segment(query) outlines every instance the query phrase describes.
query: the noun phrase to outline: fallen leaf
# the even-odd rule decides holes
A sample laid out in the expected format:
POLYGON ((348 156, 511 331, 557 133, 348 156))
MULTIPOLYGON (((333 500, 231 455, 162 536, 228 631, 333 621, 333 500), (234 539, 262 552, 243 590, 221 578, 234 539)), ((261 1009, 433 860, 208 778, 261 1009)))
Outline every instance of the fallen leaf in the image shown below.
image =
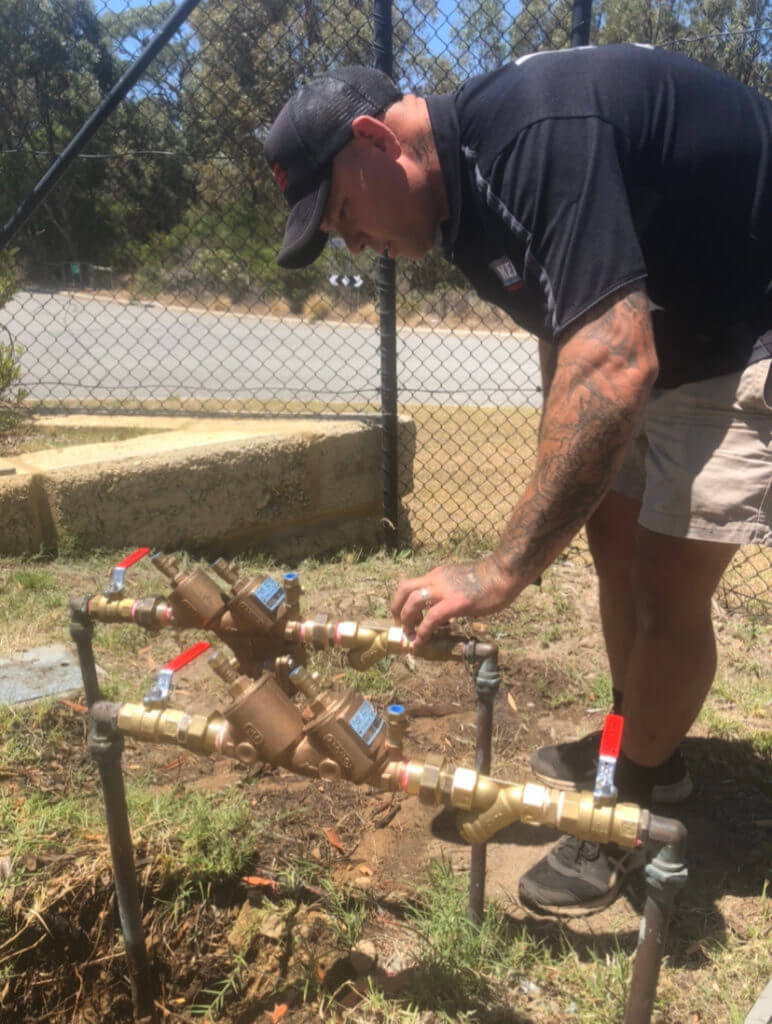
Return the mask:
POLYGON ((511 690, 507 695, 507 701, 511 709, 515 712, 519 711, 518 710, 515 698, 511 690))
POLYGON ((258 876, 244 876, 240 880, 250 886, 268 888, 275 892, 278 890, 278 885, 274 880, 258 876))
POLYGON ((339 850, 340 852, 345 854, 345 849, 340 839, 332 828, 324 829, 324 834, 329 844, 339 850))
POLYGON ((373 876, 373 869, 368 866, 369 865, 363 864, 359 864, 359 873, 366 876, 373 876))
POLYGON ((84 714, 87 713, 88 709, 85 705, 71 701, 65 698, 59 698, 59 704, 75 712, 84 714))
POLYGON ((286 1012, 288 1008, 288 1004, 277 1004, 271 1014, 270 1020, 272 1024, 276 1024, 286 1012))

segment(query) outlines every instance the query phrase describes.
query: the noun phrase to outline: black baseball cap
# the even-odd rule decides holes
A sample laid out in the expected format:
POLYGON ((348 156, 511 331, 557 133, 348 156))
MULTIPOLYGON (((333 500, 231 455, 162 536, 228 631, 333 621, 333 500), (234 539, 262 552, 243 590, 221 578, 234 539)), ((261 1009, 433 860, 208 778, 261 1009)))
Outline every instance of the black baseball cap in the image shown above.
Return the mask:
POLYGON ((336 69, 302 86, 284 106, 271 128, 265 142, 264 152, 270 167, 291 208, 277 260, 280 266, 293 269, 308 266, 322 253, 328 235, 318 228, 328 201, 333 158, 352 137, 351 121, 361 115, 376 116, 403 96, 387 74, 355 65, 336 69))

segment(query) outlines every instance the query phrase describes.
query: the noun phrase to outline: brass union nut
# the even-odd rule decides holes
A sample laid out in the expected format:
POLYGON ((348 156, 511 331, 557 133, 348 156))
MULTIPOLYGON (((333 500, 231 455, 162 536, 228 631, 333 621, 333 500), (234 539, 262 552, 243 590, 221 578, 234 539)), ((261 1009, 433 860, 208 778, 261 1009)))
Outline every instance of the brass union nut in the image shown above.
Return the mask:
POLYGON ((340 646, 344 649, 350 649, 357 639, 358 625, 356 621, 345 621, 338 624, 337 630, 340 646))
POLYGON ((528 783, 523 787, 522 796, 522 804, 521 821, 530 824, 542 824, 545 819, 544 807, 547 790, 542 784, 528 783))
POLYGON ((405 635, 403 629, 398 626, 393 626, 388 629, 386 636, 386 649, 388 654, 397 654, 404 653, 405 649, 405 635))
POLYGON ((443 760, 442 755, 429 755, 424 762, 423 770, 421 774, 420 786, 418 795, 421 802, 428 804, 436 804, 438 801, 438 795, 440 776, 443 760))
POLYGON ((455 770, 453 776, 450 802, 452 806, 464 810, 472 809, 477 780, 477 772, 468 768, 460 767, 455 770))

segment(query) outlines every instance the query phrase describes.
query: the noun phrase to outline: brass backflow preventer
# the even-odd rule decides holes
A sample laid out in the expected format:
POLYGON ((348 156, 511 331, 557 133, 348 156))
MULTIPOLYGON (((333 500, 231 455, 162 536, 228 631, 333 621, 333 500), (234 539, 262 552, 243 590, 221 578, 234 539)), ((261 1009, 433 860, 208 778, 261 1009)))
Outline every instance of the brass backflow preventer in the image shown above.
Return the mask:
POLYGON ((366 699, 352 690, 334 695, 322 690, 318 676, 306 668, 308 649, 341 648, 354 669, 365 670, 387 655, 409 653, 434 660, 478 661, 498 658, 493 642, 445 628, 417 651, 401 628, 331 620, 327 615, 304 621, 300 609, 302 590, 297 574, 288 574, 281 585, 267 575, 245 575, 233 564, 218 558, 211 566, 226 588, 200 567, 184 570, 176 560, 159 552, 152 556, 153 564, 170 580, 172 591, 168 597, 126 598, 124 590, 124 570, 146 552, 140 549, 113 570, 106 593, 84 600, 88 615, 93 621, 134 623, 151 631, 171 626, 209 630, 231 647, 231 656, 220 650, 210 658, 210 666, 227 686, 229 701, 224 710, 195 715, 169 705, 172 676, 181 659, 170 662, 143 703, 108 704, 99 700, 92 708, 92 716, 100 723, 143 741, 179 744, 201 755, 223 754, 249 765, 260 762, 285 768, 300 775, 328 780, 338 779, 417 796, 422 802, 458 808, 460 833, 471 843, 481 843, 514 821, 549 825, 586 839, 635 847, 646 837, 647 813, 636 806, 598 798, 598 794, 561 792, 535 783, 513 784, 434 757, 404 758, 405 710, 392 704, 384 719, 366 699))

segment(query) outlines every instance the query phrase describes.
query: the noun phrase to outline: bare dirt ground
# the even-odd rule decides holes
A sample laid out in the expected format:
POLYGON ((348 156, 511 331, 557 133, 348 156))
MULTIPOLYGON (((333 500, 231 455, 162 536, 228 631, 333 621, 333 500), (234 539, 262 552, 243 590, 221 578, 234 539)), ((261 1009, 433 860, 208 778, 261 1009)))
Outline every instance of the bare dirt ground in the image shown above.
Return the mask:
MULTIPOLYGON (((246 870, 188 885, 174 867, 179 841, 159 835, 147 821, 133 820, 137 865, 159 1017, 165 1021, 304 1022, 328 1020, 437 1022, 447 1020, 549 1024, 560 1020, 615 1021, 623 995, 584 1013, 579 979, 635 948, 644 896, 643 878, 636 876, 613 906, 588 918, 559 919, 534 916, 517 902, 517 879, 554 843, 556 832, 515 824, 488 844, 486 897, 500 905, 514 937, 541 949, 542 967, 514 974, 452 1017, 420 997, 421 940, 410 915, 432 860, 440 860, 464 877, 470 853, 455 831, 453 815, 407 797, 300 778, 265 766, 255 768, 128 741, 123 761, 128 786, 141 783, 168 802, 233 791, 266 821, 246 870), (347 911, 363 909, 356 933, 343 927, 347 911)), ((711 1024, 727 1020, 728 985, 739 1011, 749 1009, 772 946, 765 888, 772 858, 772 774, 768 744, 758 739, 770 733, 771 627, 717 608, 721 666, 713 697, 683 747, 696 783, 695 795, 676 811, 689 830, 689 879, 672 923, 654 1019, 659 1024, 711 1024)), ((0 832, 0 1023, 115 1024, 133 1019, 126 961, 117 924, 105 827, 52 825, 35 851, 10 846, 0 832)), ((560 563, 493 625, 501 650, 503 683, 496 702, 493 775, 519 781, 528 777, 528 756, 539 746, 599 728, 609 693, 591 573, 582 562, 560 563)), ((438 751, 457 764, 474 764, 474 688, 466 666, 394 659, 372 675, 370 698, 381 710, 395 698, 410 708, 405 750, 419 756, 438 751)), ((7 814, 44 795, 96 800, 96 775, 85 748, 85 719, 77 699, 46 706, 17 726, 40 742, 39 756, 19 766, 2 761, 0 791, 7 814)), ((371 620, 384 613, 399 567, 379 559, 303 570, 307 613, 371 620)), ((222 702, 206 668, 195 663, 180 678, 173 703, 194 710, 222 702)), ((139 677, 160 664, 184 639, 167 635, 135 643, 129 659, 139 677)), ((94 645, 106 679, 126 668, 127 653, 106 643, 98 630, 94 645)), ((61 570, 71 594, 93 590, 93 581, 73 569, 61 570)), ((328 686, 350 685, 351 675, 326 665, 328 686)))

